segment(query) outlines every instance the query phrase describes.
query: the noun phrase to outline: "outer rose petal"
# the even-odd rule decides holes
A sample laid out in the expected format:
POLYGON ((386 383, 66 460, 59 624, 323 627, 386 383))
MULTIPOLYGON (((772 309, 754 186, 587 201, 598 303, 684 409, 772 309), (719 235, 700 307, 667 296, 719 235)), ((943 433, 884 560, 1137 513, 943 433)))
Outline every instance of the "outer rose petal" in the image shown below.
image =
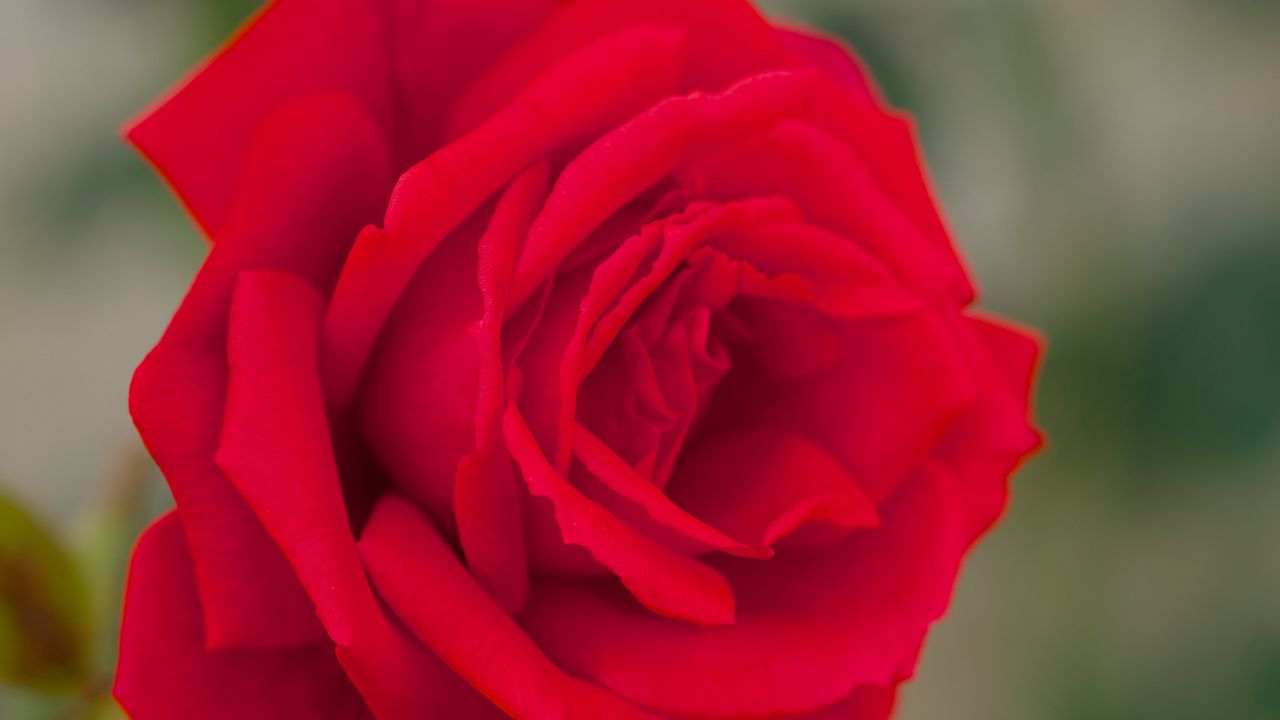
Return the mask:
POLYGON ((171 511, 145 531, 134 552, 127 585, 118 669, 113 693, 134 720, 182 718, 220 720, 230 717, 269 720, 290 717, 342 720, 371 717, 344 674, 328 644, 286 649, 238 649, 214 651, 204 649, 203 619, 190 556, 179 517, 171 511))
POLYGON ((962 258, 941 215, 914 122, 908 114, 889 111, 860 102, 830 81, 818 85, 815 106, 815 122, 850 147, 867 167, 877 185, 934 248, 945 255, 950 268, 942 277, 942 289, 962 304, 972 303, 976 293, 962 258))
POLYGON ((374 597, 356 551, 339 485, 319 383, 316 349, 323 299, 297 276, 268 272, 242 272, 232 304, 228 336, 230 375, 227 410, 218 460, 282 549, 310 595, 329 636, 339 645, 340 656, 351 678, 380 718, 415 718, 424 707, 474 717, 479 698, 424 648, 390 621, 374 597))
POLYGON ((360 551, 377 587, 418 636, 464 678, 505 711, 518 718, 600 717, 617 718, 643 718, 649 716, 600 688, 564 674, 541 651, 490 596, 483 591, 428 522, 408 502, 389 496, 378 505, 360 542, 360 551))
POLYGON ((461 95, 449 121, 449 136, 454 137, 470 129, 503 106, 538 73, 598 37, 638 24, 656 23, 678 27, 688 36, 689 55, 678 90, 718 91, 742 77, 800 64, 748 0, 627 0, 576 0, 562 3, 562 8, 481 74, 461 95))
MULTIPOLYGON (((178 91, 130 129, 127 137, 149 158, 174 187, 203 229, 213 237, 218 234, 262 123, 272 112, 293 100, 315 93, 340 93, 359 103, 376 121, 380 134, 389 141, 392 122, 392 93, 382 3, 345 0, 279 0, 268 5, 178 91)), ((287 181, 304 181, 300 173, 287 181)))
POLYGON ((314 640, 320 631, 309 604, 282 555, 242 499, 214 464, 224 405, 227 369, 224 346, 229 305, 236 274, 245 269, 275 269, 297 273, 320 288, 329 289, 356 230, 380 212, 392 177, 383 140, 361 109, 341 96, 314 96, 283 106, 265 121, 248 159, 243 182, 216 244, 162 339, 137 370, 130 392, 130 409, 141 436, 171 485, 192 549, 210 646, 287 644, 314 640))
POLYGON ((992 389, 1002 395, 1011 411, 1030 423, 1030 406, 1035 377, 1043 350, 1044 341, 1034 331, 1019 327, 1007 321, 970 313, 966 317, 980 345, 989 353, 993 378, 1001 387, 992 389))
POLYGON ((554 10, 557 0, 273 0, 175 91, 127 130, 128 137, 167 179, 209 236, 216 236, 243 171, 254 136, 273 111, 297 98, 316 93, 345 94, 373 116, 383 137, 392 145, 399 168, 406 167, 440 145, 444 115, 459 91, 499 53, 554 10))
POLYGON ((296 276, 267 272, 246 272, 241 274, 232 300, 228 334, 229 387, 225 419, 216 460, 283 551, 313 600, 330 637, 340 646, 352 645, 362 616, 378 611, 357 556, 333 454, 317 367, 318 329, 323 310, 323 297, 296 276))
POLYGON ((958 344, 963 348, 980 391, 974 406, 948 434, 938 450, 937 457, 961 483, 965 505, 970 508, 970 533, 975 539, 991 526, 1003 510, 1007 500, 1009 476, 1026 457, 1041 444, 1040 434, 1030 425, 1029 411, 1030 391, 1040 351, 1039 343, 1018 329, 990 320, 956 315, 952 321, 958 344))
POLYGON ((843 41, 808 29, 778 28, 777 33, 788 49, 820 70, 856 98, 870 104, 883 104, 881 93, 874 80, 852 49, 843 41))

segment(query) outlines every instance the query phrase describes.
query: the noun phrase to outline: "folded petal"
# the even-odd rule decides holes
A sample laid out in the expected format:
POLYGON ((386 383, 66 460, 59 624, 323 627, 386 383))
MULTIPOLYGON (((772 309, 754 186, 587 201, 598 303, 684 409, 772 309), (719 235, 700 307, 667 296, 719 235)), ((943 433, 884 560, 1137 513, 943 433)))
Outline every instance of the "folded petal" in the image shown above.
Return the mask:
POLYGON ((379 213, 392 178, 385 144, 365 111, 340 96, 312 96, 284 105, 265 119, 246 163, 241 192, 228 212, 217 242, 161 341, 136 370, 130 394, 130 410, 142 438, 171 486, 192 549, 210 646, 293 644, 313 640, 322 633, 310 604, 282 554, 240 496, 214 464, 225 399, 227 365, 225 351, 228 310, 236 275, 245 269, 276 269, 295 273, 327 291, 357 230, 379 213))
POLYGON ((378 505, 360 542, 360 552, 378 590, 417 636, 465 679, 505 712, 521 718, 584 717, 639 718, 648 716, 605 690, 563 673, 475 581, 424 517, 404 501, 390 496, 378 505))
POLYGON ((484 308, 482 317, 469 328, 479 355, 479 372, 475 418, 476 449, 460 461, 454 484, 454 506, 461 544, 471 572, 507 610, 516 612, 527 598, 529 580, 520 504, 516 482, 502 436, 502 415, 506 402, 501 330, 506 312, 506 291, 522 239, 546 191, 549 171, 546 163, 540 163, 518 177, 502 196, 478 245, 478 281, 484 308))
POLYGON ((339 720, 370 718, 370 713, 336 661, 331 644, 321 644, 290 648, 206 650, 201 603, 196 587, 194 569, 179 517, 170 512, 145 531, 135 549, 128 577, 114 694, 130 717, 140 720, 179 718, 203 719, 300 717, 339 720))
MULTIPOLYGON (((372 592, 356 550, 330 442, 317 365, 318 334, 323 305, 321 296, 297 276, 272 272, 246 272, 241 275, 233 298, 228 334, 229 385, 226 419, 216 460, 253 509, 294 569, 312 600, 328 635, 338 644, 340 658, 354 683, 380 718, 416 718, 424 708, 475 707, 476 695, 384 614, 372 592)), ((346 478, 346 482, 364 482, 365 478, 346 478)))
POLYGON ((449 235, 412 279, 385 324, 353 410, 360 419, 363 438, 389 475, 392 485, 419 504, 447 537, 456 538, 454 481, 459 461, 476 447, 476 416, 481 370, 480 349, 468 329, 483 316, 483 299, 477 283, 478 267, 477 244, 484 235, 489 218, 486 213, 476 213, 449 235))
POLYGON ((748 557, 767 558, 773 553, 736 540, 691 514, 673 501, 656 485, 641 475, 606 445, 581 425, 575 425, 573 453, 595 477, 616 493, 641 506, 652 519, 681 534, 710 548, 748 557))
POLYGON ((882 524, 820 550, 778 555, 766 563, 725 557, 716 562, 731 578, 736 592, 741 592, 736 622, 730 626, 700 627, 663 618, 643 609, 624 594, 599 585, 548 580, 537 585, 521 622, 546 653, 568 671, 608 687, 627 699, 673 714, 713 718, 799 714, 817 711, 845 699, 860 685, 890 686, 902 678, 904 660, 912 658, 929 624, 946 609, 963 548, 963 511, 952 478, 932 467, 917 475, 882 511, 882 524))
MULTIPOLYGON (((240 492, 283 552, 309 594, 330 637, 340 646, 350 646, 359 629, 357 622, 374 607, 374 600, 357 556, 337 470, 317 367, 318 330, 324 299, 300 277, 282 273, 249 270, 240 275, 232 301, 227 335, 229 375, 225 416, 216 462, 240 492)), ((361 478, 347 478, 357 484, 361 478)))
POLYGON ((734 599, 730 587, 719 573, 699 561, 676 552, 641 533, 586 497, 563 478, 546 458, 517 407, 513 404, 506 409, 504 432, 510 452, 520 467, 532 495, 551 501, 555 511, 555 518, 564 542, 586 548, 597 561, 612 570, 637 599, 656 613, 705 625, 733 623, 734 599))
POLYGON ((921 308, 922 302, 898 283, 878 260, 848 239, 817 226, 803 223, 780 223, 754 227, 719 237, 713 245, 733 258, 747 263, 770 277, 792 273, 809 282, 814 288, 813 307, 836 317, 851 318, 909 313, 921 308))
POLYGON ((423 716, 496 720, 504 715, 446 664, 398 621, 380 608, 363 626, 354 646, 337 648, 338 659, 378 720, 420 720, 423 716))
MULTIPOLYGON (((571 426, 575 416, 580 386, 642 304, 651 298, 674 273, 693 249, 717 234, 797 217, 795 207, 781 198, 754 198, 719 206, 691 207, 689 211, 646 226, 593 272, 589 287, 572 304, 578 310, 570 337, 544 343, 542 354, 561 358, 557 369, 546 374, 526 373, 535 388, 558 386, 559 394, 552 402, 556 406, 546 413, 555 418, 555 465, 563 472, 567 468, 571 438, 571 426), (656 254, 647 272, 629 284, 633 274, 656 244, 656 254)), ((536 242, 531 232, 529 243, 536 242)))

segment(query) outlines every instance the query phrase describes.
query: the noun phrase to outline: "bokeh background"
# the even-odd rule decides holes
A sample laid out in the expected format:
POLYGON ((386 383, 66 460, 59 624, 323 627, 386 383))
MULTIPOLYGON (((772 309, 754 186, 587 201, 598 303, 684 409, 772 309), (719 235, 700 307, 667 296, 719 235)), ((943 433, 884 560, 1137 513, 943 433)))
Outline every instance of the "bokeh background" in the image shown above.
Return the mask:
MULTIPOLYGON (((848 38, 859 48, 893 102, 916 113, 943 205, 984 292, 981 306, 1040 328, 1050 338, 1037 407, 1050 444, 1015 480, 1011 513, 968 561, 949 616, 940 624, 902 701, 901 720, 1267 719, 1280 717, 1280 3, 1266 0, 763 0, 764 8, 848 38)), ((126 412, 126 391, 132 369, 158 337, 206 248, 166 189, 116 137, 120 125, 203 56, 253 9, 254 0, 0 0, 0 718, 118 717, 108 698, 121 581, 132 537, 167 501, 167 493, 136 438, 126 412)))

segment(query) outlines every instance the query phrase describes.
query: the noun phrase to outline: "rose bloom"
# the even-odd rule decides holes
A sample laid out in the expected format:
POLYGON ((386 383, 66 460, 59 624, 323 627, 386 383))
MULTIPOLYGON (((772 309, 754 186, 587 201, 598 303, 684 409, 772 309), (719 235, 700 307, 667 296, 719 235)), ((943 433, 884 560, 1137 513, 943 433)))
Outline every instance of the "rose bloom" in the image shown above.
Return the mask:
POLYGON ((930 194, 910 121, 890 108, 847 49, 821 36, 771 25, 743 0, 278 0, 127 133, 174 188, 211 241, 210 253, 168 329, 134 376, 130 408, 143 439, 171 486, 177 507, 142 534, 129 571, 115 695, 134 718, 529 718, 738 717, 886 718, 932 623, 945 611, 963 554, 1003 511, 1008 474, 1040 442, 1027 417, 1037 343, 1021 331, 966 310, 976 296, 930 194))

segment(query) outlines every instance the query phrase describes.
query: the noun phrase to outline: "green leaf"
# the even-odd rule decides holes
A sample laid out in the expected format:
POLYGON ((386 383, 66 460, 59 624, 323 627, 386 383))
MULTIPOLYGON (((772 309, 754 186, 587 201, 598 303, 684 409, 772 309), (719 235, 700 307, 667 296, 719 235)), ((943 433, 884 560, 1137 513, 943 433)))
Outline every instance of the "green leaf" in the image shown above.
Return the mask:
POLYGON ((83 684, 89 671, 90 610, 84 582, 70 555, 39 521, 13 500, 0 494, 0 681, 44 692, 71 691, 83 684))

